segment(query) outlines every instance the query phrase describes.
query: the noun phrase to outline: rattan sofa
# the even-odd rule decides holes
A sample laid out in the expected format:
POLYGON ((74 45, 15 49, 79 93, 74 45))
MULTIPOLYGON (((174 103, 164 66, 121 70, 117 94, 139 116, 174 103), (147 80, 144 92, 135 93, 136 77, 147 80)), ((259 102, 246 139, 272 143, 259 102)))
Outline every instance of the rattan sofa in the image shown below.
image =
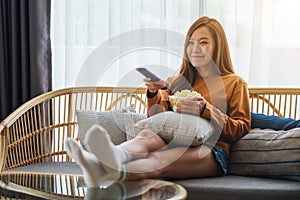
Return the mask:
MULTIPOLYGON (((64 139, 68 137, 78 138, 78 127, 77 123, 76 110, 93 110, 97 111, 112 110, 134 104, 138 113, 146 113, 146 103, 145 88, 115 87, 76 87, 58 90, 43 94, 32 99, 21 106, 0 123, 0 171, 4 173, 25 172, 82 174, 77 165, 67 156, 64 147, 64 139)), ((180 180, 172 180, 187 188, 189 199, 300 199, 300 182, 258 177, 247 177, 241 176, 230 175, 223 177, 180 180)), ((283 117, 296 118, 299 112, 300 88, 249 88, 251 111, 257 113, 261 113, 283 117)))

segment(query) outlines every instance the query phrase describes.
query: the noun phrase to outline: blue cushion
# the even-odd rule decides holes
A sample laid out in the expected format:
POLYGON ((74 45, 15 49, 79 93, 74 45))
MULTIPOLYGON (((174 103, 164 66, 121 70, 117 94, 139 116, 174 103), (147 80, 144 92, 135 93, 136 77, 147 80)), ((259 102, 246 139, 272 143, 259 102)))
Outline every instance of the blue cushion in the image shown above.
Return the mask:
POLYGON ((298 127, 300 127, 300 120, 295 120, 291 118, 282 118, 278 116, 271 116, 263 114, 261 114, 251 113, 251 127, 252 129, 257 128, 263 129, 282 130, 289 130, 298 127))

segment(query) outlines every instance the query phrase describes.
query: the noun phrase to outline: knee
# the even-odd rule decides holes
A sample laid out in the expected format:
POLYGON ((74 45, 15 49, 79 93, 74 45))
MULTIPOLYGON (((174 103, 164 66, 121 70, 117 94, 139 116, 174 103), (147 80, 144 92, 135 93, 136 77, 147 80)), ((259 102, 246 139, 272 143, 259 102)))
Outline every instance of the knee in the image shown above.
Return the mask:
POLYGON ((157 134, 152 131, 147 129, 143 129, 145 130, 140 131, 137 136, 137 137, 142 138, 147 138, 147 139, 155 136, 157 134))
POLYGON ((139 146, 134 148, 136 149, 140 147, 139 152, 147 153, 155 151, 162 148, 166 146, 166 144, 162 138, 161 140, 161 137, 152 131, 146 129, 139 132, 139 133, 131 143, 132 145, 139 146))
POLYGON ((147 139, 147 141, 157 143, 163 141, 160 136, 153 132, 153 131, 147 129, 143 129, 145 130, 140 131, 138 135, 137 134, 137 138, 142 139, 147 139))

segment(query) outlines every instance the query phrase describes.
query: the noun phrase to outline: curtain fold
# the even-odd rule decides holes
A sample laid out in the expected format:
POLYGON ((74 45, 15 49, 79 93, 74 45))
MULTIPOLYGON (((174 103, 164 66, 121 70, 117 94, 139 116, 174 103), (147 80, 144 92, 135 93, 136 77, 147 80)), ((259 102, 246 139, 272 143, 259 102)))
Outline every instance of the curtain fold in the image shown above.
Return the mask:
POLYGON ((50 22, 51 0, 1 0, 0 3, 0 90, 1 94, 0 99, 0 121, 1 121, 19 106, 28 100, 40 94, 50 91, 52 88, 52 74, 50 30, 50 22))

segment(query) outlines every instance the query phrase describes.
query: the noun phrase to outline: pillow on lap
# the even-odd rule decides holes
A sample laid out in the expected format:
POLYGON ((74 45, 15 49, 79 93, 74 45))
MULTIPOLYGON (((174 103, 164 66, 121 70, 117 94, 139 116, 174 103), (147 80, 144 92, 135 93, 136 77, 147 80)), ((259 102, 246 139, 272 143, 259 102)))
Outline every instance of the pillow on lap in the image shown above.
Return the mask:
POLYGON ((175 145, 194 146, 199 145, 206 141, 214 132, 214 128, 208 120, 195 116, 186 114, 182 114, 170 111, 162 112, 140 121, 133 125, 129 123, 126 123, 126 131, 128 135, 129 139, 135 137, 141 130, 145 129, 149 129, 156 133, 161 137, 167 142, 175 145))
POLYGON ((147 118, 146 117, 146 115, 133 112, 127 109, 117 109, 117 110, 97 112, 98 111, 82 110, 76 110, 78 125, 78 131, 81 143, 84 139, 85 134, 90 127, 94 124, 98 124, 102 126, 109 134, 113 143, 115 144, 119 144, 127 140, 125 132, 126 132, 125 125, 126 122, 128 117, 135 122, 139 120, 147 118))
POLYGON ((130 140, 136 137, 137 135, 140 130, 136 127, 134 125, 139 121, 147 119, 147 116, 145 115, 133 113, 128 113, 124 119, 124 123, 126 136, 126 140, 130 140))
POLYGON ((252 130, 235 144, 232 149, 229 167, 229 174, 252 176, 260 176, 276 178, 280 178, 291 179, 300 181, 300 127, 286 131, 278 131, 267 129, 254 129, 252 130))

